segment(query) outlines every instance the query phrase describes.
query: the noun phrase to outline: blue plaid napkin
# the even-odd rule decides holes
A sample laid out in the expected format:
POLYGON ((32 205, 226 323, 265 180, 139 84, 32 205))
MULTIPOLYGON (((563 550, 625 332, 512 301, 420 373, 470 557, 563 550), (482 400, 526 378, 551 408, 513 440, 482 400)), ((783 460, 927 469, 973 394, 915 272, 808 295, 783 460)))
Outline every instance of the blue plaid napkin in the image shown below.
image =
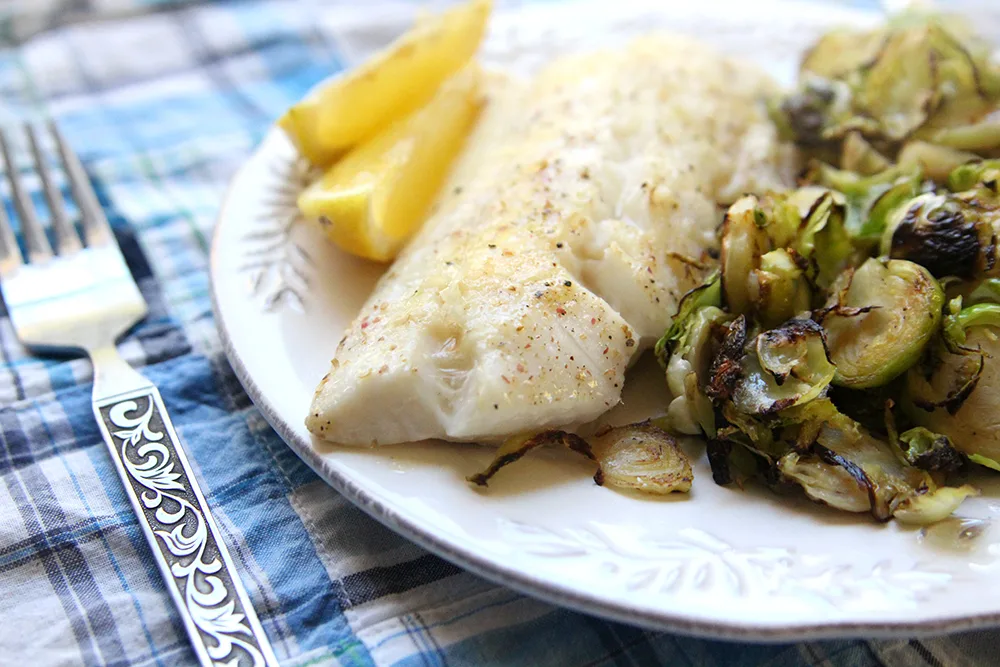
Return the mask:
MULTIPOLYGON (((376 3, 250 0, 195 4, 148 0, 7 0, 0 9, 0 123, 54 115, 92 173, 133 273, 150 305, 150 315, 121 345, 124 355, 157 383, 192 458, 264 627, 284 665, 649 665, 842 666, 995 664, 995 632, 926 640, 812 642, 798 645, 752 645, 703 640, 650 632, 560 609, 488 583, 416 547, 367 517, 324 484, 280 441, 245 395, 223 356, 209 305, 207 259, 212 223, 228 179, 281 111, 346 61, 344 28, 363 26, 376 3)), ((191 665, 195 659, 99 435, 90 407, 91 366, 84 359, 48 360, 32 357, 17 343, 5 312, 1 312, 0 339, 0 665, 191 665)), ((377 8, 398 10, 401 28, 413 6, 380 2, 377 8)))

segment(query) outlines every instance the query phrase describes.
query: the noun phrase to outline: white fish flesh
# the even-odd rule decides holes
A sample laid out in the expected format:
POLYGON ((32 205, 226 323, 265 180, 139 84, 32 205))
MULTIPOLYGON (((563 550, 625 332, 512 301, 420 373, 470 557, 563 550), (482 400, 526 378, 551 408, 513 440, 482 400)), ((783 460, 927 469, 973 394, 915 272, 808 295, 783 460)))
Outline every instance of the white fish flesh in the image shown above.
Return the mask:
POLYGON ((536 429, 574 426, 594 419, 619 402, 626 368, 669 325, 681 295, 701 277, 685 258, 705 258, 721 216, 718 206, 748 191, 763 191, 790 182, 795 160, 791 149, 779 142, 761 101, 773 84, 754 68, 728 60, 687 39, 652 35, 621 50, 568 57, 550 65, 531 81, 496 84, 483 114, 425 226, 386 273, 340 343, 330 370, 317 389, 306 425, 317 437, 348 445, 379 445, 435 438, 463 441, 490 441, 536 429))

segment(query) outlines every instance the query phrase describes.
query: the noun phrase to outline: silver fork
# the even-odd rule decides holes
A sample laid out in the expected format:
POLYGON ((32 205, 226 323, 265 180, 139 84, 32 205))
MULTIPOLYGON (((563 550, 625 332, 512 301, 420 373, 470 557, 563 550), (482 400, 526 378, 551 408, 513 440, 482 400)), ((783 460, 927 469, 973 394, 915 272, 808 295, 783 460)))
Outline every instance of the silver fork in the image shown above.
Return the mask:
POLYGON ((0 204, 0 287, 19 341, 39 354, 88 353, 94 366, 93 409, 112 458, 170 592, 179 609, 201 664, 278 665, 171 423, 157 388, 120 358, 114 342, 147 314, 147 305, 129 271, 93 189, 79 161, 53 122, 47 124, 82 219, 83 242, 68 216, 62 194, 54 184, 38 132, 28 124, 25 134, 48 206, 56 249, 55 253, 20 176, 8 136, 0 128, 0 146, 28 256, 25 262, 4 207, 0 204))

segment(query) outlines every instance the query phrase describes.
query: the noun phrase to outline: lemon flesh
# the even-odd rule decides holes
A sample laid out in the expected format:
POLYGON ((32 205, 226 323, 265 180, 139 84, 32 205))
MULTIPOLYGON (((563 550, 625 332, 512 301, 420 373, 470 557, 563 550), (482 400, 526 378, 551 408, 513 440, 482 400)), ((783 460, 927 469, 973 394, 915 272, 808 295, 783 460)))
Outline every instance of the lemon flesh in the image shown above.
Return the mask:
POLYGON ((285 113, 278 122, 308 161, 317 166, 326 167, 352 147, 368 139, 393 122, 406 116, 426 103, 445 80, 463 68, 475 53, 482 39, 493 0, 471 0, 450 10, 417 22, 414 27, 370 60, 317 90, 285 113))
POLYGON ((454 158, 460 150, 481 105, 480 87, 482 72, 477 66, 471 65, 444 84, 427 104, 358 147, 332 166, 322 177, 303 191, 298 200, 299 207, 305 217, 319 222, 333 242, 347 252, 376 261, 388 261, 394 258, 404 244, 421 225, 454 158))

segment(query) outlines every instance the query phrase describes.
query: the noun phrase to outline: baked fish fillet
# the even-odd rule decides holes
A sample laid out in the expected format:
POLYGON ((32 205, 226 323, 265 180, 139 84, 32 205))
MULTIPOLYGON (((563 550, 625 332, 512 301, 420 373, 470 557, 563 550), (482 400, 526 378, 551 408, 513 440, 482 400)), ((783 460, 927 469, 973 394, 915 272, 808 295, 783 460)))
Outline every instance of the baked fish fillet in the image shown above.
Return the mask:
POLYGON ((331 369, 317 389, 306 426, 319 438, 350 445, 377 445, 440 438, 452 440, 493 440, 534 429, 569 426, 591 421, 620 401, 625 370, 636 355, 663 334, 682 294, 694 284, 696 271, 677 256, 700 257, 711 244, 721 215, 717 207, 747 191, 762 191, 789 182, 794 168, 791 149, 779 143, 760 100, 772 83, 758 70, 723 58, 686 39, 655 35, 621 50, 570 57, 553 63, 531 81, 498 83, 431 217, 380 282, 338 346, 331 369))

